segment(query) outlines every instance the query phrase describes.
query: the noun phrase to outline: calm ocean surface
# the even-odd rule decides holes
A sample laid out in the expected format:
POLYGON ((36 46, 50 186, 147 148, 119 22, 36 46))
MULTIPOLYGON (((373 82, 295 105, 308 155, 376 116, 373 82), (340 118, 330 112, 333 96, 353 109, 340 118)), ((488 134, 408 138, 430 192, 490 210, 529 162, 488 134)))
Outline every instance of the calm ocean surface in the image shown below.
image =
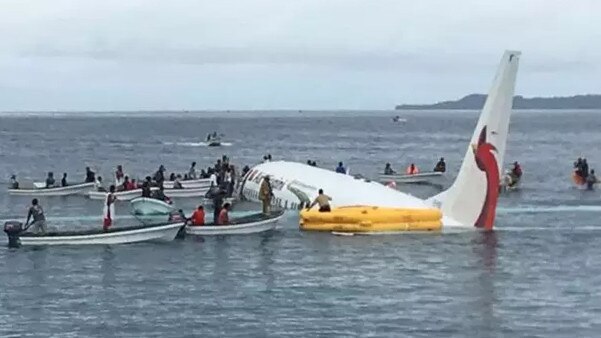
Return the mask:
MULTIPOLYGON (((601 325, 601 193, 572 189, 570 177, 574 158, 586 155, 592 168, 601 167, 601 112, 514 112, 505 164, 519 160, 525 171, 522 190, 501 196, 496 231, 488 234, 473 232, 446 234, 344 237, 298 231, 298 216, 290 212, 277 231, 265 235, 192 239, 163 244, 142 244, 105 247, 58 247, 9 249, 0 244, 0 337, 213 337, 319 336, 514 337, 598 337, 601 325)), ((424 170, 431 169, 440 156, 446 157, 450 183, 456 175, 477 119, 478 112, 353 112, 138 113, 89 116, 81 114, 0 114, 0 219, 24 218, 30 198, 7 196, 4 186, 11 174, 17 174, 22 182, 43 179, 47 171, 68 172, 71 181, 83 180, 86 165, 108 178, 118 163, 132 176, 144 177, 163 163, 169 172, 185 172, 193 160, 204 168, 226 153, 238 166, 255 164, 268 152, 276 159, 300 161, 316 160, 319 166, 333 168, 341 160, 354 172, 374 177, 387 161, 400 170, 413 161, 424 170), (225 134, 231 146, 210 149, 199 144, 212 130, 225 134), (407 119, 405 124, 392 124, 391 117, 398 114, 407 119)), ((101 202, 78 197, 40 199, 52 228, 101 227, 101 202)), ((439 192, 433 187, 398 187, 423 198, 439 192)), ((117 205, 118 225, 132 224, 127 203, 117 205)), ((198 201, 188 200, 180 205, 189 213, 198 201)), ((259 209, 256 204, 237 205, 237 211, 259 209)))

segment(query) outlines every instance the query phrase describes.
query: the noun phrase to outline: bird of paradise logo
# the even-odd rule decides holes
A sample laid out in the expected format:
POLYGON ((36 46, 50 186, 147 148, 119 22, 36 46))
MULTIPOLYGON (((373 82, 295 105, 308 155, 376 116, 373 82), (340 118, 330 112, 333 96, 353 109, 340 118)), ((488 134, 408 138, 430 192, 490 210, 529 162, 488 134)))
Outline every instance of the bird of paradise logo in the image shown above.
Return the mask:
POLYGON ((500 177, 498 165, 495 154, 497 150, 495 146, 487 142, 487 128, 485 125, 480 133, 477 144, 472 145, 476 164, 479 169, 485 173, 487 184, 486 197, 478 217, 474 225, 479 228, 483 228, 487 230, 492 230, 494 224, 496 207, 499 193, 498 188, 500 177))

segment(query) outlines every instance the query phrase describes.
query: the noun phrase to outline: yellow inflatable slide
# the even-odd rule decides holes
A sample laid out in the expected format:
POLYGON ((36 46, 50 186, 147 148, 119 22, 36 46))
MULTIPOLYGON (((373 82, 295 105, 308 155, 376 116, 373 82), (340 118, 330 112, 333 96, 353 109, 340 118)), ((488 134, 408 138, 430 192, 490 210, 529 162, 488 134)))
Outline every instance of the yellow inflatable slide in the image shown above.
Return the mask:
POLYGON ((300 216, 300 229, 310 231, 346 232, 353 233, 380 232, 434 231, 439 231, 442 227, 442 214, 440 210, 435 208, 425 209, 397 208, 387 208, 368 206, 351 206, 345 207, 333 208, 331 212, 320 212, 314 209, 309 211, 305 210, 301 211, 300 216))

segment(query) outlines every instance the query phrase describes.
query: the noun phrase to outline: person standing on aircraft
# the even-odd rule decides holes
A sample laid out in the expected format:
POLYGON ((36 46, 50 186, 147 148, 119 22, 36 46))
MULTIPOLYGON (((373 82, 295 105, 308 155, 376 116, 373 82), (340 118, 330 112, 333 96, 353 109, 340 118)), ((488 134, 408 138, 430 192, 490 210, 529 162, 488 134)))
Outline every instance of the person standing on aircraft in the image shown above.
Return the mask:
POLYGON ((335 169, 336 173, 346 174, 346 170, 344 166, 343 167, 343 162, 339 162, 338 165, 339 166, 335 169))
POLYGON ((439 161, 437 163, 433 171, 436 172, 440 172, 444 173, 446 170, 446 164, 444 160, 445 159, 441 157, 439 161))
POLYGON ((307 207, 307 210, 309 210, 314 206, 317 204, 319 205, 319 212, 330 212, 331 208, 329 202, 333 199, 329 196, 324 194, 324 193, 323 189, 319 189, 318 194, 318 195, 315 199, 310 206, 307 207))
POLYGON ((260 187, 259 194, 259 198, 262 202, 262 210, 263 214, 267 215, 271 214, 270 213, 271 200, 273 196, 272 186, 271 188, 270 180, 269 176, 265 176, 263 180, 260 187))
POLYGON ((413 163, 412 162, 408 168, 407 166, 406 173, 406 174, 410 175, 414 175, 419 173, 419 168, 413 163))
POLYGON ((386 163, 384 171, 385 176, 386 175, 393 175, 397 173, 391 168, 391 164, 390 163, 386 163))

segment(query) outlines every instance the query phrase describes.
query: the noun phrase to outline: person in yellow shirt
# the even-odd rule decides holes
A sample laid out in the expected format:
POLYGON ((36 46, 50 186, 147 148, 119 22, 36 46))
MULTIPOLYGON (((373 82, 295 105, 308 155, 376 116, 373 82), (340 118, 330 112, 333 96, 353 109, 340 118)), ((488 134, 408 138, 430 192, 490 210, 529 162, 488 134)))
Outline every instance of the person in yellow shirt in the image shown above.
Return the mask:
POLYGON ((323 189, 319 189, 318 195, 313 202, 307 209, 308 210, 309 210, 314 206, 317 204, 319 205, 319 212, 330 212, 331 208, 329 202, 333 199, 327 195, 324 194, 323 189))
POLYGON ((268 215, 270 214, 270 210, 271 200, 273 196, 273 194, 270 182, 269 176, 266 176, 263 180, 260 187, 259 194, 259 198, 262 202, 262 210, 263 214, 268 215))

